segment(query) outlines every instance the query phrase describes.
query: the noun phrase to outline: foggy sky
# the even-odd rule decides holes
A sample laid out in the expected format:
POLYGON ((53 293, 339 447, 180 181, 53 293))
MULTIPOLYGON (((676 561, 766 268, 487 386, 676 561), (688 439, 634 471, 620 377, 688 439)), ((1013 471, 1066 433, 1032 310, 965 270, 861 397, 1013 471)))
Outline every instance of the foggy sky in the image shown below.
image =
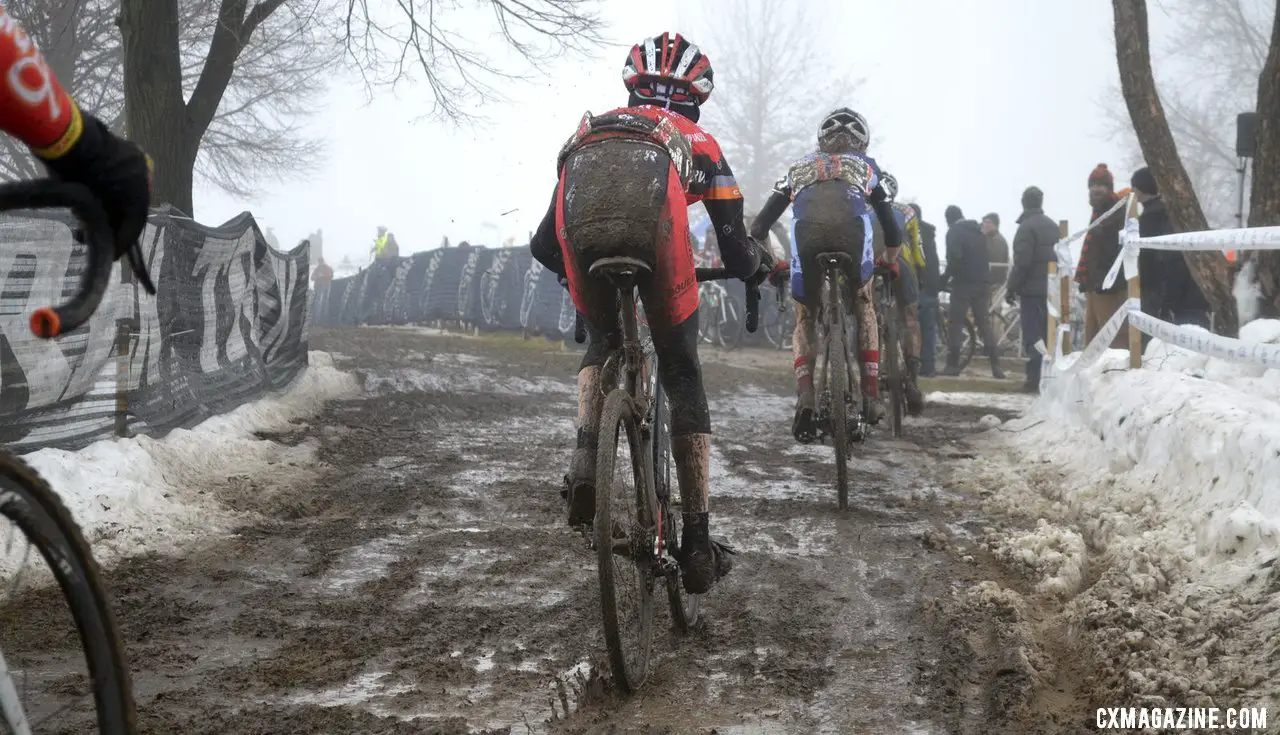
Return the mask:
MULTIPOLYGON (((1012 239, 1022 190, 1033 183, 1045 191, 1045 213, 1079 228, 1088 216, 1086 180, 1096 163, 1111 163, 1120 189, 1133 172, 1121 169, 1122 142, 1106 138, 1101 101, 1117 79, 1110 3, 1106 0, 908 0, 874 3, 834 1, 819 30, 840 44, 830 67, 868 80, 847 103, 867 116, 872 128, 871 154, 901 181, 900 201, 920 201, 926 218, 943 228, 942 209, 956 203, 974 220, 991 211, 999 212, 1005 237, 1012 239)), ((216 225, 247 209, 288 248, 315 229, 323 227, 325 259, 336 263, 344 254, 365 263, 376 225, 385 225, 396 233, 403 254, 436 247, 442 236, 495 246, 511 235, 522 245, 544 214, 555 181, 554 156, 585 110, 600 112, 626 103, 619 70, 629 45, 665 30, 682 30, 710 56, 719 81, 735 72, 716 63, 716 48, 700 41, 695 31, 706 17, 698 2, 608 0, 602 6, 612 44, 589 59, 571 58, 537 72, 536 82, 503 88, 510 101, 484 107, 485 127, 460 131, 438 123, 412 121, 426 111, 427 90, 405 87, 395 96, 384 94, 367 106, 357 80, 335 84, 314 126, 328 139, 328 164, 311 178, 269 188, 271 194, 252 201, 234 200, 211 189, 196 190, 197 220, 216 225)), ((1153 43, 1157 48, 1164 21, 1158 4, 1151 4, 1153 43)))

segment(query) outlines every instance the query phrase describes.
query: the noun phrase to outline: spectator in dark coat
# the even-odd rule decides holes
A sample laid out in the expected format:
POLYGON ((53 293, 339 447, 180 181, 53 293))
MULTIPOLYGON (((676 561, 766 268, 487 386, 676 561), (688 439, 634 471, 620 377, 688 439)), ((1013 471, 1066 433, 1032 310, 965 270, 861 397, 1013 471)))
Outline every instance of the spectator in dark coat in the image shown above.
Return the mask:
MULTIPOLYGON (((1194 324, 1209 329, 1209 304, 1194 279, 1182 253, 1178 251, 1143 249, 1139 256, 1139 267, 1142 309, 1145 313, 1176 324, 1194 324)), ((1139 233, 1141 237, 1152 237, 1174 233, 1175 231, 1153 175, 1146 166, 1133 173, 1131 184, 1142 209, 1139 219, 1139 233)))
MULTIPOLYGON (((1120 235, 1124 225, 1126 213, 1122 210, 1114 212, 1103 221, 1098 222, 1122 196, 1114 191, 1114 178, 1105 163, 1101 163, 1090 173, 1088 181, 1089 200, 1092 208, 1091 224, 1097 222, 1097 226, 1086 236, 1074 279, 1086 297, 1085 334, 1086 345, 1091 341, 1116 312, 1122 308, 1127 298, 1127 280, 1122 267, 1111 289, 1104 289, 1103 285, 1107 275, 1121 250, 1120 235)), ((1111 343, 1111 348, 1127 348, 1127 332, 1121 328, 1111 343)))
POLYGON ((1020 326, 1023 348, 1027 356, 1025 391, 1039 392, 1043 356, 1034 347, 1039 340, 1047 340, 1048 299, 1049 295, 1048 264, 1056 261, 1055 245, 1059 238, 1058 226, 1043 212, 1043 191, 1032 185, 1023 192, 1021 200, 1023 211, 1018 220, 1013 245, 1013 262, 1006 288, 1006 301, 1012 305, 1016 299, 1020 301, 1020 326))
POLYGON ((1010 260, 1009 244, 1003 235, 999 230, 1000 220, 998 213, 993 212, 984 216, 981 223, 982 230, 987 239, 990 271, 993 291, 1006 283, 1010 260))
POLYGON ((937 250, 936 227, 922 219, 922 208, 916 203, 908 204, 916 214, 925 262, 925 267, 921 277, 919 301, 919 315, 922 343, 920 376, 931 377, 936 375, 936 352, 938 341, 938 316, 940 275, 941 269, 937 250))
POLYGON ((997 344, 993 338, 989 316, 990 286, 989 257, 986 238, 977 222, 965 218, 959 207, 950 204, 944 214, 948 227, 946 242, 946 268, 941 280, 943 290, 950 286, 949 328, 947 365, 942 374, 953 376, 960 374, 959 358, 963 337, 963 327, 967 314, 971 312, 990 362, 993 377, 1000 379, 1005 377, 998 360, 997 344))

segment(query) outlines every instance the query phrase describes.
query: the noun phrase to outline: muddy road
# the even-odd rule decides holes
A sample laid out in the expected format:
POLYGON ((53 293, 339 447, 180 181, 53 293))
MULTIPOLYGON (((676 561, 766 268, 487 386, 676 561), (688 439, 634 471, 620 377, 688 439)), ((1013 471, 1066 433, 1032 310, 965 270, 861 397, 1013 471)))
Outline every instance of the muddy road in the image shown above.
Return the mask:
MULTIPOLYGON (((787 354, 708 355, 705 369, 715 431, 712 496, 713 528, 740 550, 735 570, 704 602, 705 625, 685 638, 668 631, 667 611, 659 604, 652 678, 641 696, 621 697, 610 685, 604 663, 593 558, 581 537, 566 527, 558 487, 570 446, 577 356, 543 340, 476 339, 406 328, 337 329, 314 337, 313 345, 362 378, 367 396, 329 405, 322 415, 270 440, 314 446, 321 481, 242 477, 210 490, 250 518, 233 536, 211 540, 180 557, 151 556, 127 560, 108 572, 133 661, 142 729, 147 733, 788 732, 873 733, 1018 733, 1083 731, 1090 714, 1069 688, 1039 680, 1027 658, 1040 655, 1026 633, 1028 614, 981 594, 980 582, 1004 575, 976 541, 986 520, 975 515, 977 504, 952 487, 950 471, 988 415, 1009 418, 1017 401, 931 406, 899 442, 882 433, 859 449, 852 510, 836 511, 830 448, 797 446, 789 436, 792 386, 787 354)), ((33 644, 57 651, 60 643, 37 634, 38 617, 4 616, 8 626, 30 625, 33 644)))

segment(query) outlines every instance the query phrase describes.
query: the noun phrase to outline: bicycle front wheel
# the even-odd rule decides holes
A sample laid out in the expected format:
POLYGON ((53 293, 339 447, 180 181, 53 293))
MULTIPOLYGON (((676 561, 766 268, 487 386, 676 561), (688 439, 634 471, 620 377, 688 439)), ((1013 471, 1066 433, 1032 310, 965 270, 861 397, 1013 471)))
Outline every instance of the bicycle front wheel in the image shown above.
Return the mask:
MULTIPOLYGON (((24 703, 19 698, 27 693, 14 683, 18 679, 25 683, 37 678, 29 671, 14 671, 0 652, 0 721, 8 725, 8 731, 20 735, 42 731, 42 726, 61 731, 82 716, 85 725, 96 720, 99 733, 136 733, 136 716, 127 661, 104 583, 86 541, 68 511, 46 482, 27 463, 5 452, 0 452, 0 513, 14 525, 47 563, 77 630, 80 647, 88 673, 88 687, 92 693, 94 714, 85 713, 76 699, 88 700, 87 693, 80 697, 32 691, 24 703)), ((21 620, 27 614, 11 602, 0 616, 21 620)), ((16 590, 24 572, 19 569, 12 580, 5 580, 5 586, 16 590)), ((0 630, 0 641, 21 650, 22 642, 8 640, 4 630, 0 630)), ((5 549, 14 559, 12 539, 6 539, 5 549)), ((31 651, 33 658, 43 659, 48 651, 31 651)), ((25 562, 29 556, 25 550, 16 557, 25 562)))
POLYGON ((652 458, 646 454, 632 399, 624 389, 616 389, 607 396, 601 414, 599 445, 597 451, 595 539, 605 640, 612 672, 616 682, 626 693, 638 690, 647 678, 652 636, 654 570, 651 543, 655 505, 654 493, 645 464, 652 458))

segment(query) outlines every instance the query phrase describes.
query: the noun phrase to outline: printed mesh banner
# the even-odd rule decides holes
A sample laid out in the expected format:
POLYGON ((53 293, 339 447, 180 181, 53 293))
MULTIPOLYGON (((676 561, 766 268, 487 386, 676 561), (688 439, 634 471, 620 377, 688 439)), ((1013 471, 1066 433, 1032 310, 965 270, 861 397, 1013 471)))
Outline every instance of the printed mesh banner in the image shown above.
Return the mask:
MULTIPOLYGON (((480 331, 521 331, 556 341, 573 339, 575 313, 570 296, 553 275, 534 260, 527 246, 496 248, 469 246, 433 250, 404 257, 377 260, 353 276, 332 280, 328 286, 317 286, 312 324, 317 326, 426 324, 441 321, 457 322, 480 331)), ((755 334, 744 333, 740 345, 766 346, 764 325, 782 321, 777 308, 777 291, 767 286, 761 289, 760 328, 755 334)), ((704 285, 704 294, 723 289, 736 300, 740 310, 745 302, 745 286, 740 280, 726 280, 704 285)))
POLYGON ((118 425, 128 434, 162 436, 174 428, 186 428, 288 385, 307 365, 309 245, 284 253, 271 248, 248 212, 219 227, 207 227, 167 211, 154 215, 143 234, 143 252, 159 293, 151 297, 124 275, 120 264, 98 311, 88 324, 54 340, 37 339, 28 328, 29 315, 38 307, 57 303, 72 294, 87 262, 84 247, 73 241, 66 216, 0 214, 0 419, 4 444, 17 453, 47 447, 74 449, 117 434, 118 425))

